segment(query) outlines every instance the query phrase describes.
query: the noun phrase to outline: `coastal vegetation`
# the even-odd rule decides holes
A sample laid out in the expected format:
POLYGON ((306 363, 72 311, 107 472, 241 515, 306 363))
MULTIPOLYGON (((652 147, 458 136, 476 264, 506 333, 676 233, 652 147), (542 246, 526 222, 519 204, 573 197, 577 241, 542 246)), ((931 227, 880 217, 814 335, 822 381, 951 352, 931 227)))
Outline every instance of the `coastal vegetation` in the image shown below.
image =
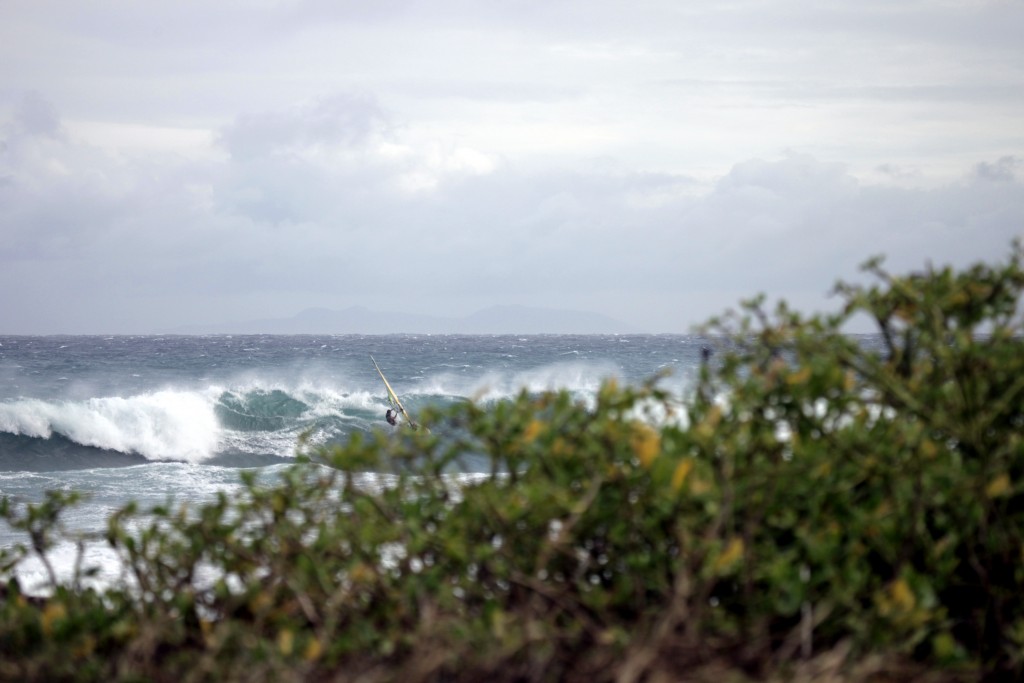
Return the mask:
POLYGON ((1015 243, 1006 262, 892 275, 877 260, 865 265, 871 283, 837 285, 838 312, 811 316, 756 298, 704 328, 712 352, 682 401, 671 377, 654 377, 640 387, 606 382, 592 402, 582 403, 565 392, 527 394, 486 407, 470 402, 419 415, 426 429, 358 436, 333 449, 311 449, 272 484, 243 472, 244 494, 199 505, 177 500, 147 510, 131 505, 114 513, 97 539, 62 530, 62 519, 78 496, 60 491, 33 505, 3 498, 0 515, 27 538, 0 558, 0 679, 28 681, 783 681, 1019 680, 1024 674, 1024 347, 1020 307, 1024 250, 1015 243), (76 543, 104 543, 123 560, 125 581, 98 588, 84 560, 69 581, 58 581, 45 552, 68 536, 76 543), (53 576, 45 597, 27 596, 13 575, 16 564, 34 555, 53 576), (852 320, 874 324, 872 337, 846 334, 852 320), (469 457, 490 471, 465 475, 469 457))

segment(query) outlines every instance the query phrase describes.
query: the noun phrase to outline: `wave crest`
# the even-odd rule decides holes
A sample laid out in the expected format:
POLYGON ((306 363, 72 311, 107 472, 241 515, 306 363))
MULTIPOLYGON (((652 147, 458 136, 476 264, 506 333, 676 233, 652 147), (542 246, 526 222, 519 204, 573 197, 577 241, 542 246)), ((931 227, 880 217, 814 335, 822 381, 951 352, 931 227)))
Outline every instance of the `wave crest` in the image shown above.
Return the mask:
POLYGON ((111 397, 93 398, 79 402, 51 402, 35 399, 26 399, 0 405, 0 431, 39 438, 48 439, 55 433, 79 444, 125 453, 137 453, 151 460, 184 460, 196 462, 211 458, 215 453, 218 441, 218 421, 210 403, 194 393, 167 390, 129 397, 111 397))

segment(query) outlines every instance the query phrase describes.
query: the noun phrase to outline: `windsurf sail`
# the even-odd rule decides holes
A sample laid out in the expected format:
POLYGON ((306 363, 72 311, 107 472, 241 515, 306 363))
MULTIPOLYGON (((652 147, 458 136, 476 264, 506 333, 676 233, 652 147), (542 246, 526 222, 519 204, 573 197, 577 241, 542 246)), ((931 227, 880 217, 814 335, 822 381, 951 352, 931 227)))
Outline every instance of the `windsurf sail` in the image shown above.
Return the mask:
POLYGON ((389 402, 403 417, 414 430, 418 426, 402 405, 397 395, 384 375, 376 361, 371 354, 371 359, 386 388, 389 402))

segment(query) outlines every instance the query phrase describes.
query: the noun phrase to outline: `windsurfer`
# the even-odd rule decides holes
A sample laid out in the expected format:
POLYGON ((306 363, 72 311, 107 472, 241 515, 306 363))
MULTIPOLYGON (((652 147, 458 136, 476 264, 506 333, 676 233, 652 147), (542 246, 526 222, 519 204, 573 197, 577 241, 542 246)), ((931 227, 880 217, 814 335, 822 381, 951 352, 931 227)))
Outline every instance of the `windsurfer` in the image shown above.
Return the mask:
POLYGON ((395 426, 397 425, 396 418, 397 412, 392 410, 393 409, 388 409, 386 415, 386 420, 390 425, 395 426))

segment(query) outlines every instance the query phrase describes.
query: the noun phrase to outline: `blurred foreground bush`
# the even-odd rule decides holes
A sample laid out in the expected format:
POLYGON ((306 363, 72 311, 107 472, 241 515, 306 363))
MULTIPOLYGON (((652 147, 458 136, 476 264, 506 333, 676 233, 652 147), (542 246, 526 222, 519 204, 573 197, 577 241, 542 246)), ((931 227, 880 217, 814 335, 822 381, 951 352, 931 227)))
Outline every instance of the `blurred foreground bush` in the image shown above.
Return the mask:
POLYGON ((0 600, 0 680, 251 681, 333 680, 396 681, 936 680, 1019 679, 1024 671, 1024 348, 1018 307, 1024 281, 1019 244, 1006 264, 892 277, 871 263, 878 285, 838 287, 846 306, 834 316, 805 318, 782 305, 769 315, 759 300, 707 326, 719 346, 690 395, 680 403, 655 379, 638 388, 604 384, 594 405, 581 405, 564 392, 521 397, 487 408, 468 403, 422 419, 432 429, 378 434, 311 457, 267 487, 245 473, 245 495, 191 508, 186 504, 115 513, 104 538, 127 566, 127 584, 99 591, 83 587, 87 568, 44 600, 24 596, 11 567, 29 553, 41 556, 59 537, 60 514, 76 498, 53 492, 42 505, 0 504, 2 517, 28 534, 28 543, 2 557, 5 590, 0 600), (848 319, 868 315, 880 333, 869 340, 840 333, 848 319), (467 456, 490 463, 491 472, 477 477, 456 474, 467 456))

